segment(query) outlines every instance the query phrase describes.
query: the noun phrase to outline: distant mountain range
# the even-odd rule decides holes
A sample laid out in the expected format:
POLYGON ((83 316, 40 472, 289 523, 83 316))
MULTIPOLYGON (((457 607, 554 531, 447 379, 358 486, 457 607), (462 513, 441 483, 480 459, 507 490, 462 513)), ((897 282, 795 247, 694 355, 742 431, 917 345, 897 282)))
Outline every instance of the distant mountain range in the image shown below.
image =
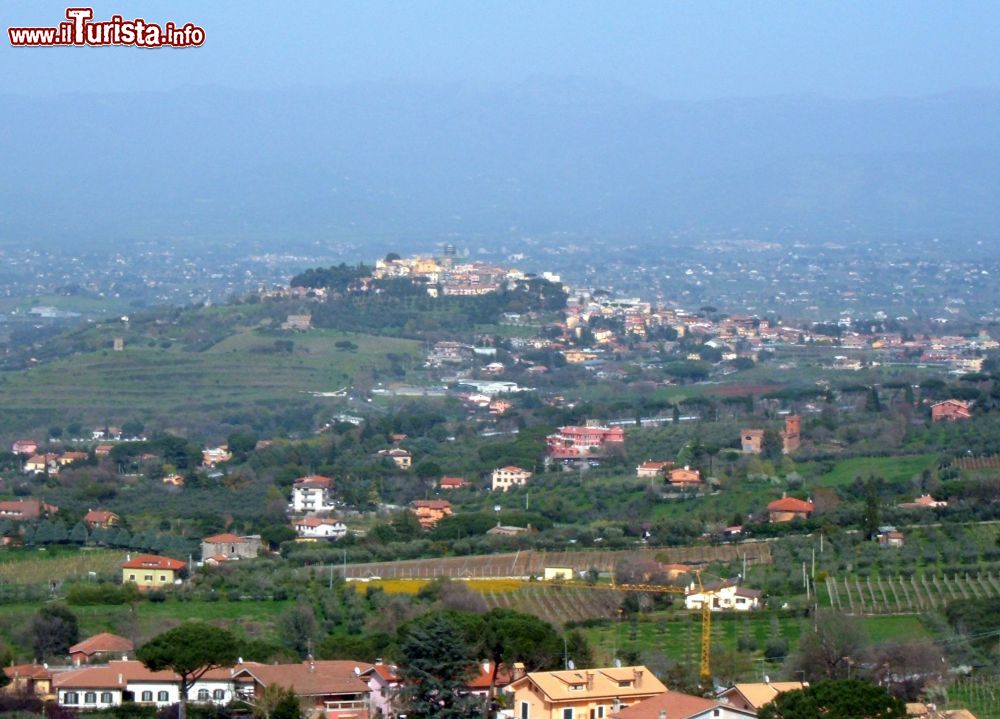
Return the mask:
POLYGON ((1000 91, 962 92, 928 97, 849 101, 804 96, 670 103, 621 87, 571 80, 536 80, 515 86, 487 88, 390 84, 260 92, 198 87, 168 92, 62 95, 44 99, 3 95, 4 129, 0 134, 0 244, 28 240, 104 243, 135 237, 379 237, 505 236, 510 232, 646 237, 682 230, 767 232, 817 238, 913 234, 998 241, 1000 231, 1000 91))

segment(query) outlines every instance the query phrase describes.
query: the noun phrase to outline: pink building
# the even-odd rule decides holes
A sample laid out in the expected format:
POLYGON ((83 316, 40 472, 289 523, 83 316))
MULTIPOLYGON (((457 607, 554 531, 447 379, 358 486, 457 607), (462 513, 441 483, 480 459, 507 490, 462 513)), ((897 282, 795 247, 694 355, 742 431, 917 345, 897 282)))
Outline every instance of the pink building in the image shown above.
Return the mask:
POLYGON ((624 431, 621 427, 583 426, 563 426, 557 433, 547 436, 546 440, 547 454, 551 457, 558 459, 576 459, 605 456, 609 448, 615 446, 623 446, 625 440, 624 431))

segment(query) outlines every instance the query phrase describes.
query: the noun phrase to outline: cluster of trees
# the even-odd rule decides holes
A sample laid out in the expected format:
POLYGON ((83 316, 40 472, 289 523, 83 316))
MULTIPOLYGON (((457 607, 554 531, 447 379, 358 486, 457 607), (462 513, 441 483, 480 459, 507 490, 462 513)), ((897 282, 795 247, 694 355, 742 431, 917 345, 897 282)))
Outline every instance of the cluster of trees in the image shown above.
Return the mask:
MULTIPOLYGON (((504 609, 495 609, 482 614, 451 610, 434 611, 407 622, 397 631, 391 657, 397 660, 405 687, 401 700, 407 715, 419 717, 473 717, 483 714, 482 702, 465 691, 466 682, 477 673, 480 659, 488 657, 493 663, 489 697, 493 697, 497 671, 501 664, 523 663, 528 671, 551 669, 562 665, 567 658, 568 646, 552 626, 532 616, 504 609)), ((161 634, 140 647, 136 657, 153 671, 170 670, 180 677, 180 718, 185 716, 188 692, 195 682, 209 670, 235 664, 242 644, 230 631, 199 622, 188 622, 161 634)), ((39 612, 38 618, 53 624, 44 634, 47 639, 44 656, 56 655, 68 648, 65 610, 57 607, 54 614, 50 607, 39 612)), ((290 694, 277 692, 262 698, 270 717, 292 715, 290 694)), ((589 656, 579 656, 577 662, 589 667, 589 656)), ((580 636, 574 636, 574 648, 580 648, 580 636)))
POLYGON ((44 519, 36 525, 29 524, 17 526, 8 521, 0 522, 0 536, 9 535, 19 531, 22 540, 26 546, 39 546, 64 544, 105 546, 158 553, 182 557, 195 550, 195 543, 190 540, 170 534, 131 532, 124 528, 96 528, 89 530, 83 522, 78 522, 69 530, 61 520, 44 519))

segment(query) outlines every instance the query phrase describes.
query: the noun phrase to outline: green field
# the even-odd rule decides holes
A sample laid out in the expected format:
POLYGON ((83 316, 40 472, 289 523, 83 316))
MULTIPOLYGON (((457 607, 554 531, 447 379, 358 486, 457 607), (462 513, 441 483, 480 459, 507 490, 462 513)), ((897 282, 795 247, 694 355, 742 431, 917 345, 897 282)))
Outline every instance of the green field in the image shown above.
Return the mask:
POLYGON ((1000 677, 985 675, 958 679, 947 689, 947 695, 944 704, 947 709, 957 709, 964 708, 969 710, 979 719, 1000 719, 1000 677))
POLYGON ((0 550, 0 587, 10 584, 35 584, 74 579, 86 579, 90 571, 102 576, 113 576, 125 558, 126 550, 94 549, 58 549, 53 547, 44 549, 0 550))
POLYGON ((846 459, 841 461, 829 472, 819 477, 815 482, 821 486, 835 487, 851 484, 858 476, 865 480, 870 475, 883 478, 889 482, 905 481, 920 473, 925 469, 931 468, 937 463, 937 456, 933 454, 896 457, 866 457, 846 459))
MULTIPOLYGON (((700 614, 658 613, 650 616, 649 620, 631 624, 626 620, 581 629, 591 644, 597 661, 609 663, 613 660, 615 651, 636 650, 642 653, 663 653, 675 661, 689 664, 698 662, 700 647, 700 614)), ((757 647, 752 652, 752 659, 761 660, 767 641, 780 638, 787 640, 789 647, 794 649, 808 621, 797 617, 779 617, 770 612, 735 617, 713 617, 712 631, 714 651, 735 651, 740 637, 751 638, 757 647)), ((892 639, 918 640, 931 638, 919 616, 880 616, 860 618, 872 642, 877 643, 892 639)))
POLYGON ((295 344, 293 353, 275 351, 275 336, 248 329, 234 333, 203 352, 184 352, 176 342, 168 347, 152 340, 131 342, 127 338, 124 352, 105 350, 83 353, 41 364, 26 371, 4 373, 0 378, 0 401, 10 422, 15 418, 57 418, 76 417, 98 421, 120 421, 131 416, 156 417, 244 408, 254 403, 305 401, 311 398, 308 392, 329 392, 349 386, 362 369, 389 367, 388 353, 417 357, 421 346, 417 341, 320 331, 285 336, 295 344), (335 342, 346 339, 358 346, 356 350, 344 351, 335 347, 335 342))
MULTIPOLYGON (((182 601, 171 600, 162 603, 140 602, 132 605, 74 606, 70 608, 78 618, 82 637, 106 631, 129 637, 141 642, 185 621, 191 620, 206 621, 230 628, 246 638, 278 641, 276 621, 279 614, 293 604, 294 600, 278 601, 182 601)), ((24 632, 38 608, 38 603, 2 605, 0 609, 0 639, 25 649, 31 638, 24 632)))

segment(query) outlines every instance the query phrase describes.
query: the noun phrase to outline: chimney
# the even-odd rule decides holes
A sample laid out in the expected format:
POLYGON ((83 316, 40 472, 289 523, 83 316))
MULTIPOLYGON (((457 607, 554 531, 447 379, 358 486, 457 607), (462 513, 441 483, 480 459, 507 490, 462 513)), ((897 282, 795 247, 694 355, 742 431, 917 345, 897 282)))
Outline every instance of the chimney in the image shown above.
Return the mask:
POLYGON ((243 664, 244 662, 243 658, 244 657, 240 656, 237 661, 238 664, 243 664))
POLYGON ((120 685, 124 684, 124 678, 122 673, 118 673, 118 684, 120 685))
POLYGON ((525 665, 521 662, 516 662, 513 666, 512 676, 512 680, 516 680, 522 678, 525 674, 525 665))
POLYGON ((642 686, 643 672, 642 670, 634 669, 633 672, 634 682, 634 686, 639 689, 642 686))
POLYGON ((588 691, 592 691, 594 687, 594 674, 591 672, 586 672, 586 686, 588 691))

